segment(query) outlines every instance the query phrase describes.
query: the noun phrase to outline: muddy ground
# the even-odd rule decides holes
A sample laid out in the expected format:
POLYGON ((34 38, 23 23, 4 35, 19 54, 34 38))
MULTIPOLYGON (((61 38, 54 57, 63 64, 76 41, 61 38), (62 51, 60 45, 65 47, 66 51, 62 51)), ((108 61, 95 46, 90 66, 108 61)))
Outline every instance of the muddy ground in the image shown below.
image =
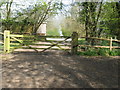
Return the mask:
POLYGON ((59 51, 46 51, 48 52, 40 53, 27 52, 21 53, 17 53, 7 54, 2 55, 2 87, 5 88, 118 88, 118 64, 120 56, 112 57, 95 57, 77 56, 73 56, 67 53, 59 51))

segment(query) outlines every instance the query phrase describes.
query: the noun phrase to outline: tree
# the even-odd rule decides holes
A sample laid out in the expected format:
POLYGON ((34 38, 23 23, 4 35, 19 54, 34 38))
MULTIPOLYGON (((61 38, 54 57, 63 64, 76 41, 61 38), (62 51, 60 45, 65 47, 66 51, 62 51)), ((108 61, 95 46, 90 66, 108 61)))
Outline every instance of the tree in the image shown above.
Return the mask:
POLYGON ((120 25, 119 27, 120 23, 120 17, 119 10, 120 4, 117 2, 106 2, 103 7, 103 10, 101 18, 102 19, 101 22, 102 20, 101 24, 102 32, 105 33, 106 36, 117 36, 118 39, 120 39, 120 25))
MULTIPOLYGON (((3 21, 1 22, 6 22, 5 25, 6 28, 4 29, 9 29, 10 27, 9 23, 8 25, 6 24, 10 21, 11 17, 11 11, 12 13, 11 9, 13 2, 13 0, 3 0, 5 1, 1 0, 3 1, 0 3, 1 10, 0 8, 1 14, 1 15, 5 15, 4 16, 0 16, 4 18, 4 20, 1 18, 3 21)), ((4 23, 3 24, 4 26, 4 23)))
POLYGON ((6 3, 6 9, 7 13, 6 18, 8 21, 10 19, 11 9, 11 5, 12 7, 13 0, 8 0, 6 3))
POLYGON ((119 20, 120 14, 119 15, 120 11, 120 3, 118 2, 105 2, 101 1, 100 3, 96 2, 98 3, 94 2, 84 2, 79 6, 82 6, 83 9, 79 12, 79 16, 78 21, 80 21, 80 22, 85 24, 86 37, 94 37, 109 36, 117 36, 119 39, 120 35, 120 28, 119 30, 120 26, 119 28, 120 24, 120 18, 119 20))
POLYGON ((14 0, 7 0, 6 4, 5 2, 6 8, 6 12, 3 13, 6 13, 6 18, 5 18, 2 20, 3 24, 6 28, 7 29, 11 30, 12 32, 16 31, 14 27, 15 26, 17 27, 15 28, 22 27, 18 29, 19 31, 17 32, 27 32, 26 27, 31 27, 32 25, 32 30, 29 30, 31 34, 32 33, 36 33, 37 30, 41 24, 45 21, 52 15, 56 14, 58 13, 56 13, 59 8, 59 2, 58 2, 54 0, 50 0, 49 2, 41 1, 38 2, 23 9, 19 10, 16 10, 18 11, 13 13, 11 10, 11 8, 13 4, 12 5, 13 1, 14 0), (12 25, 15 24, 14 26, 12 25))

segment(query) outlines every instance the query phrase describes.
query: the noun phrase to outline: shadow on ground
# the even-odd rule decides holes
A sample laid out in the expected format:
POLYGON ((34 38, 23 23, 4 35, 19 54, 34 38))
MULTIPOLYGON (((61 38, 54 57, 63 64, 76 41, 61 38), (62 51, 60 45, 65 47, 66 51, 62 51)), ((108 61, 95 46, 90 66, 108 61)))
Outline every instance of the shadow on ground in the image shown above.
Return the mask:
POLYGON ((118 88, 118 60, 119 56, 117 57, 92 57, 76 56, 72 56, 66 53, 60 52, 56 51, 58 52, 53 51, 55 52, 34 53, 18 53, 2 55, 3 81, 3 85, 1 85, 5 88, 118 88))

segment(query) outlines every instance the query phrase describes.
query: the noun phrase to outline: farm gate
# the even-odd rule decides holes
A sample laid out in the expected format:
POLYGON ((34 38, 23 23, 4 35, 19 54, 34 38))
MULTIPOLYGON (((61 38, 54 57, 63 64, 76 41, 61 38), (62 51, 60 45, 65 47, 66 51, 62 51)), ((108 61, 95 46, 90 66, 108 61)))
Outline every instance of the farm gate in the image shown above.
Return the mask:
POLYGON ((10 34, 10 31, 6 30, 4 32, 4 52, 7 53, 13 52, 14 50, 19 48, 24 49, 30 49, 35 51, 36 52, 43 52, 50 49, 51 50, 59 50, 70 51, 74 54, 75 54, 77 50, 77 45, 79 44, 75 43, 79 41, 77 41, 78 39, 78 35, 75 31, 72 35, 73 36, 47 36, 31 35, 22 35, 14 34, 10 34))

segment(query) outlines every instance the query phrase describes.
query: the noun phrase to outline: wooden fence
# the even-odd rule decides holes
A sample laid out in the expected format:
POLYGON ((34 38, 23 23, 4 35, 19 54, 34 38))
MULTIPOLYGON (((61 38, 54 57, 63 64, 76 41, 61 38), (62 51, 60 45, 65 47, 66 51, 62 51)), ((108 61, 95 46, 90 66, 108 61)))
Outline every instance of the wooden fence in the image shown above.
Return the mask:
POLYGON ((113 46, 113 42, 115 42, 120 43, 120 40, 114 39, 112 37, 109 39, 103 38, 91 37, 82 37, 80 38, 84 38, 87 39, 85 38, 90 39, 103 40, 109 41, 109 46, 102 46, 94 45, 96 46, 89 45, 77 45, 81 47, 82 46, 82 47, 86 47, 99 48, 109 48, 111 52, 112 49, 120 49, 120 46, 113 46))
POLYGON ((99 48, 109 48, 111 50, 114 48, 119 48, 120 50, 120 47, 118 46, 113 46, 113 42, 117 42, 120 43, 120 40, 112 39, 112 37, 109 39, 102 38, 90 37, 81 37, 79 38, 77 33, 76 32, 72 32, 74 33, 70 36, 46 36, 30 35, 24 35, 10 34, 10 31, 6 30, 5 29, 4 33, 1 33, 0 31, 0 34, 4 35, 4 51, 5 53, 9 53, 15 49, 17 48, 32 49, 36 51, 37 53, 38 51, 38 49, 43 49, 43 51, 45 51, 49 49, 58 49, 56 48, 52 48, 54 47, 56 46, 57 47, 61 50, 71 50, 72 55, 73 54, 76 54, 78 50, 78 47, 84 47, 99 48), (93 45, 95 46, 89 45, 84 45, 78 44, 80 38, 81 40, 82 38, 87 39, 85 38, 99 40, 104 40, 109 41, 109 46, 103 46, 93 45), (46 38, 59 38, 64 40, 59 41, 55 40, 57 41, 53 40, 46 40, 46 38), (36 46, 41 46, 38 48, 34 46, 36 46), (43 46, 47 47, 45 48, 41 47, 43 46), (67 41, 68 39, 72 39, 68 41, 67 41), (63 48, 63 47, 67 47, 68 48, 63 48), (47 42, 47 43, 44 42, 48 41, 47 42), (41 44, 40 42, 41 40, 41 44))

